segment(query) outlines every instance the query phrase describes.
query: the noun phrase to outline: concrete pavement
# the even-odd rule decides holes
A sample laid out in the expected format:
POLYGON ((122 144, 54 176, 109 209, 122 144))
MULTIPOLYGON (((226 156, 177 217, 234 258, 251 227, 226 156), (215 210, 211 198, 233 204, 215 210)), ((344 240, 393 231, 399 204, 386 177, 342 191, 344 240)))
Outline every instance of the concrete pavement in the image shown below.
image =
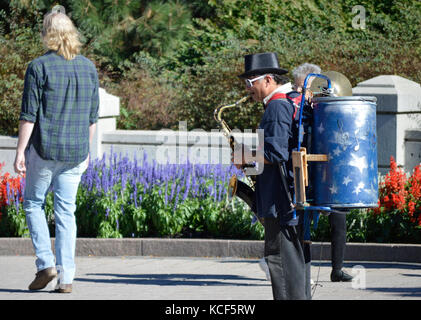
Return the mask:
MULTIPOLYGON (((258 259, 223 257, 219 258, 131 256, 116 256, 112 257, 94 256, 76 256, 76 273, 72 294, 59 294, 51 292, 52 286, 40 291, 33 292, 26 289, 35 276, 35 256, 22 256, 0 255, 0 300, 161 300, 272 300, 271 287, 258 263, 258 259)), ((355 276, 355 281, 348 283, 332 283, 329 278, 331 269, 329 261, 312 261, 312 277, 317 283, 313 291, 313 300, 421 300, 421 263, 375 262, 345 262, 345 270, 355 276)))

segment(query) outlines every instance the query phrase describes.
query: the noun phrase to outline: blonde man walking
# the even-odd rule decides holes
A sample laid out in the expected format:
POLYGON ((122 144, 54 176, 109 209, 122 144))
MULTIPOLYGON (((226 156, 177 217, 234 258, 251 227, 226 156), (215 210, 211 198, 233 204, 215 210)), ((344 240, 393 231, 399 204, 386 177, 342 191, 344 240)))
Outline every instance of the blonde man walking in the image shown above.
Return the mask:
POLYGON ((99 104, 97 71, 93 63, 79 53, 81 45, 78 32, 70 19, 63 13, 55 9, 46 15, 43 22, 42 37, 43 42, 48 51, 31 62, 26 71, 19 126, 19 136, 14 167, 16 172, 22 175, 26 173, 26 183, 23 205, 36 256, 36 264, 37 272, 34 280, 29 286, 29 290, 41 290, 58 275, 58 284, 56 291, 62 293, 70 293, 75 272, 75 264, 76 224, 74 215, 76 196, 81 177, 87 167, 89 156, 89 145, 96 128, 99 104), (44 200, 51 185, 53 187, 54 197, 55 231, 55 258, 52 251, 49 231, 44 210, 44 200))

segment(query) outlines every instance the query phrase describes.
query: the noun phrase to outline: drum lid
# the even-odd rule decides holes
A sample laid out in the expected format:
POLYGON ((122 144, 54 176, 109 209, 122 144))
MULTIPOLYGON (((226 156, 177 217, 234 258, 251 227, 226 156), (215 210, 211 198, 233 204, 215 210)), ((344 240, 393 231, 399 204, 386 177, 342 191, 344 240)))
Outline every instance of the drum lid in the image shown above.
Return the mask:
POLYGON ((340 102, 354 102, 359 101, 363 102, 376 103, 377 99, 376 97, 372 96, 343 96, 341 97, 316 97, 311 100, 315 103, 319 103, 340 102))

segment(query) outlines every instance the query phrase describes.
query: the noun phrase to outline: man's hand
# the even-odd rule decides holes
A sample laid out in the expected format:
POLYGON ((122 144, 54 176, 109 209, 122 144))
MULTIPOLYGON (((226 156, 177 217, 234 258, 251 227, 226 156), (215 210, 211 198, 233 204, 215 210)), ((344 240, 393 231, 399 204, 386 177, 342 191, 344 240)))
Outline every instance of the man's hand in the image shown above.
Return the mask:
POLYGON ((25 149, 28 144, 29 139, 32 133, 34 127, 34 123, 24 120, 20 120, 19 125, 19 133, 15 159, 14 164, 14 171, 20 175, 24 175, 26 171, 25 160, 25 149))
POLYGON ((234 164, 237 169, 242 169, 243 165, 245 164, 244 153, 244 145, 239 143, 240 144, 236 144, 233 151, 231 155, 231 162, 234 164))
POLYGON ((231 156, 231 161, 237 169, 242 169, 242 168, 244 164, 244 160, 243 158, 240 162, 236 161, 235 161, 234 157, 234 153, 232 153, 231 156))
POLYGON ((24 152, 16 152, 16 155, 14 163, 14 171, 18 174, 22 176, 26 173, 25 158, 24 152))

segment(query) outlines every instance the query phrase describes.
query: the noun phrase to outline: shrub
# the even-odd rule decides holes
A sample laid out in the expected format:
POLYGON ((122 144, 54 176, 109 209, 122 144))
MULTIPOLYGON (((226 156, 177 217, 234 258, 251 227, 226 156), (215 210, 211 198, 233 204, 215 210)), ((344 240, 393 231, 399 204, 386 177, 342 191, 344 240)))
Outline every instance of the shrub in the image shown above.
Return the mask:
POLYGON ((44 52, 42 46, 39 35, 29 28, 22 28, 18 27, 10 34, 6 36, 0 35, 0 54, 2 61, 0 64, 0 113, 0 135, 12 135, 17 136, 18 132, 18 122, 20 110, 24 79, 26 68, 29 62, 44 52))
MULTIPOLYGON (((243 54, 273 50, 278 53, 280 65, 290 70, 306 61, 318 64, 325 70, 334 70, 344 73, 354 86, 359 82, 383 74, 395 74, 421 83, 421 53, 419 25, 421 18, 421 5, 418 0, 386 2, 367 0, 358 2, 367 9, 366 30, 352 28, 354 0, 335 2, 324 0, 299 2, 295 1, 256 0, 204 1, 191 0, 175 1, 118 1, 111 7, 102 1, 61 1, 64 5, 84 37, 85 46, 83 52, 97 64, 102 87, 121 97, 122 106, 118 129, 148 129, 175 128, 177 119, 188 121, 188 128, 214 129, 216 125, 212 117, 213 109, 220 104, 230 103, 245 95, 243 83, 235 76, 243 72, 243 54)), ((0 66, 0 134, 16 135, 24 72, 28 62, 43 52, 39 37, 42 15, 56 2, 49 0, 13 1, 0 5, 0 52, 3 60, 0 66)), ((261 106, 249 103, 235 112, 226 113, 227 121, 234 129, 256 128, 260 118, 261 106)))
POLYGON ((150 73, 144 70, 134 68, 126 73, 124 79, 117 85, 111 86, 109 92, 119 96, 121 103, 121 113, 117 124, 120 129, 141 129, 158 130, 162 128, 177 128, 178 124, 178 111, 176 106, 179 102, 179 94, 174 87, 172 87, 164 77, 155 77, 150 75, 150 73))

